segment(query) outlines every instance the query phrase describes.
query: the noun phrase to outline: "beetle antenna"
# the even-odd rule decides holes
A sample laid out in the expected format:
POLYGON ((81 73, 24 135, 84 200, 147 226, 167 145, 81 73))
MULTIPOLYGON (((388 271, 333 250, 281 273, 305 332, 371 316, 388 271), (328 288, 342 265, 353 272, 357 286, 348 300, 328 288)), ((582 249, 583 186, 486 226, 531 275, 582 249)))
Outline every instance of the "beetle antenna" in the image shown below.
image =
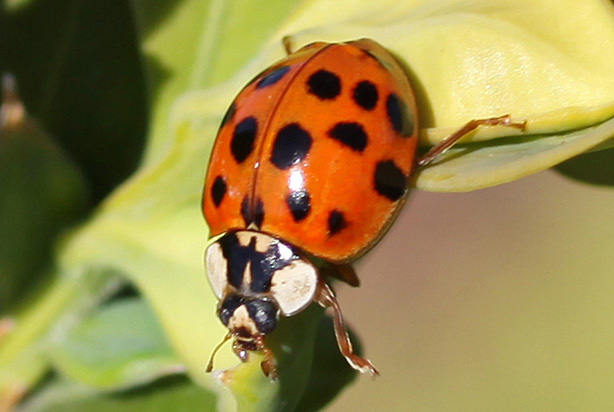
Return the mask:
POLYGON ((216 354, 219 350, 231 337, 231 333, 227 333, 220 343, 215 347, 210 357, 210 359, 207 365, 206 372, 209 373, 212 371, 214 358, 216 354))

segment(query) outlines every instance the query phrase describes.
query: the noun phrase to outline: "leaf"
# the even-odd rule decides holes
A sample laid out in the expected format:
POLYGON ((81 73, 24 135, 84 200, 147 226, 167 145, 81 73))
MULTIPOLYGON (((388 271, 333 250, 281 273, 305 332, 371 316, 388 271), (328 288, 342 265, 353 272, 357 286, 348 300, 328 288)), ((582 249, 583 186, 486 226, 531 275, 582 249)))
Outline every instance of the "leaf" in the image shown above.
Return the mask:
POLYGON ((145 388, 114 394, 105 394, 79 384, 55 380, 27 402, 20 408, 20 412, 69 412, 73 411, 104 412, 110 411, 117 412, 139 412, 143 411, 154 412, 174 411, 178 412, 205 411, 216 411, 216 400, 214 395, 193 384, 186 379, 177 377, 165 379, 145 388))
POLYGON ((140 299, 133 298, 122 300, 106 305, 80 323, 68 333, 66 337, 51 349, 51 361, 56 369, 72 379, 97 389, 106 390, 119 390, 148 383, 162 376, 184 372, 185 368, 178 362, 153 314, 146 303, 140 299))
MULTIPOLYGON (((291 318, 282 318, 278 330, 270 335, 268 342, 276 355, 278 361, 279 381, 273 383, 261 373, 260 363, 264 357, 254 354, 247 365, 221 373, 219 379, 226 384, 233 393, 240 411, 247 410, 288 411, 292 410, 313 411, 323 408, 337 394, 359 374, 351 368, 338 350, 331 317, 316 318, 313 314, 321 312, 321 308, 312 306, 306 311, 291 318), (304 374, 305 369, 310 369, 312 373, 304 374)), ((359 343, 355 335, 350 333, 354 343, 359 343)), ((357 353, 361 353, 360 345, 356 345, 357 353)))
POLYGON ((438 191, 469 191, 514 180, 556 165, 580 153, 586 152, 614 135, 614 119, 610 119, 602 124, 566 134, 537 136, 524 138, 502 138, 495 141, 456 146, 440 157, 435 165, 424 169, 416 175, 416 185, 419 189, 438 191))
POLYGON ((70 327, 77 319, 120 287, 122 283, 114 271, 91 266, 86 269, 81 268, 71 272, 55 273, 43 287, 35 289, 35 292, 21 308, 14 318, 14 329, 0 339, 0 409, 8 410, 36 384, 49 369, 50 363, 47 350, 52 342, 61 341, 70 327))
POLYGON ((509 113, 518 118, 537 116, 544 122, 538 132, 575 128, 613 116, 614 80, 610 74, 611 63, 614 58, 614 44, 608 40, 614 36, 612 3, 598 0, 579 2, 572 0, 505 0, 483 1, 451 0, 438 1, 418 0, 400 4, 392 0, 373 2, 335 1, 307 1, 300 14, 294 16, 279 31, 294 34, 297 47, 316 38, 326 40, 342 40, 363 37, 373 38, 396 53, 407 65, 419 96, 420 108, 424 111, 423 126, 437 129, 428 131, 425 137, 428 142, 440 141, 447 132, 441 128, 457 128, 471 119, 509 113), (567 113, 570 108, 588 109, 602 105, 610 107, 594 117, 561 119, 553 113, 567 113))
MULTIPOLYGON (((210 289, 202 268, 202 258, 208 233, 199 209, 199 199, 203 178, 203 163, 211 144, 210 140, 197 138, 213 131, 218 119, 206 117, 196 122, 179 121, 176 130, 176 140, 167 156, 139 173, 137 178, 127 183, 102 205, 96 217, 74 234, 60 254, 60 266, 66 271, 86 265, 112 265, 122 270, 146 297, 159 319, 173 347, 192 372, 210 385, 214 385, 212 379, 204 374, 210 351, 226 333, 223 326, 215 315, 216 299, 210 289)), ((236 363, 232 355, 221 353, 218 359, 236 363)))
MULTIPOLYGON (((428 166, 415 182, 417 188, 434 191, 467 191, 503 183, 552 166, 585 151, 614 135, 603 133, 597 138, 592 128, 614 116, 614 79, 611 75, 611 64, 614 59, 614 43, 608 40, 614 37, 614 7, 611 2, 598 1, 516 0, 477 1, 455 0, 437 1, 421 0, 399 4, 393 1, 367 2, 310 0, 277 33, 292 34, 296 47, 317 40, 338 41, 363 37, 372 38, 390 49, 405 63, 419 103, 423 143, 431 145, 442 140, 470 120, 510 114, 518 121, 527 120, 526 136, 534 137, 532 144, 526 139, 517 140, 526 146, 537 145, 530 152, 540 152, 539 167, 515 160, 516 147, 504 138, 496 152, 500 154, 487 170, 475 164, 475 157, 461 156, 454 164, 454 179, 440 180, 451 173, 449 165, 443 162, 428 166), (573 150, 567 150, 563 157, 560 150, 546 151, 540 137, 572 133, 566 140, 574 140, 573 150), (496 176, 484 175, 476 180, 477 173, 494 171, 496 176), (587 128, 585 137, 575 133, 587 128)), ((501 127, 482 128, 464 138, 464 143, 518 136, 515 131, 501 127)), ((487 158, 491 151, 481 151, 482 146, 476 145, 474 150, 487 158)), ((274 52, 269 50, 258 57, 269 61, 274 52)))
MULTIPOLYGON (((301 412, 307 412, 321 410, 346 386, 355 381, 359 373, 349 367, 345 359, 336 348, 337 344, 331 317, 323 317, 320 322, 315 342, 315 350, 310 378, 306 389, 295 410, 301 412)), ((357 353, 362 356, 362 352, 355 335, 349 331, 357 353)))
POLYGON ((175 101, 188 90, 198 90, 227 79, 256 53, 277 28, 280 21, 298 4, 299 0, 270 0, 265 4, 248 0, 175 0, 162 7, 156 0, 133 0, 143 49, 147 58, 150 76, 153 115, 145 161, 149 161, 164 153, 168 139, 168 115, 175 101))
MULTIPOLYGON (((260 365, 263 358, 260 354, 254 356, 247 364, 221 373, 219 378, 230 390, 237 401, 238 411, 249 410, 278 411, 294 410, 306 388, 309 378, 309 372, 313 360, 314 340, 322 311, 319 307, 313 305, 293 318, 281 318, 278 327, 268 338, 267 343, 274 352, 278 367, 279 379, 273 382, 263 374, 260 365)), ((333 346, 333 350, 338 350, 333 346)))

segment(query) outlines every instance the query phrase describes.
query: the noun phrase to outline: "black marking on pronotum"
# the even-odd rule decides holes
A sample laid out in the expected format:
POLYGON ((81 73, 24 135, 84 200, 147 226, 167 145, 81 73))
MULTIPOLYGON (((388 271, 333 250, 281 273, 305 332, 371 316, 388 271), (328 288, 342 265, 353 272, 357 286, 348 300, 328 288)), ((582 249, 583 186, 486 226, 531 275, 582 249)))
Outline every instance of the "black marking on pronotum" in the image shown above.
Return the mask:
POLYGON ((400 168, 395 164, 393 160, 387 160, 378 162, 374 175, 374 185, 377 192, 392 201, 398 200, 405 194, 406 182, 406 177, 400 168))
POLYGON ((358 83, 354 89, 352 97, 357 105, 358 105, 366 110, 370 110, 374 109, 378 101, 379 97, 377 87, 370 81, 365 80, 358 83))
POLYGON ((236 125, 231 142, 231 152, 237 163, 241 163, 246 160, 252 152, 254 147, 254 143, 258 129, 258 123, 255 117, 251 116, 244 119, 236 125))
POLYGON ((262 77, 256 84, 256 88, 259 89, 272 85, 276 83, 280 80, 289 72, 290 68, 289 66, 280 66, 262 77))
POLYGON ((344 216, 343 212, 335 209, 330 212, 328 219, 328 223, 329 235, 334 235, 338 233, 347 226, 347 223, 344 216))
POLYGON ((368 141, 367 135, 363 127, 360 123, 350 122, 340 122, 328 131, 328 135, 332 138, 342 143, 351 149, 358 152, 362 152, 367 145, 368 141))
POLYGON ((311 198, 309 192, 306 190, 298 190, 300 191, 295 191, 286 197, 286 202, 293 217, 296 222, 299 222, 306 218, 310 211, 311 207, 311 198))
POLYGON ((406 103, 395 93, 391 93, 388 97, 386 103, 387 114, 392 126, 395 131, 399 133, 404 137, 412 136, 414 127, 412 118, 406 103))
POLYGON ((312 144, 312 138, 310 134, 297 123, 292 123, 285 126, 279 130, 274 141, 270 160, 278 169, 285 170, 302 161, 308 154, 312 144))
POLYGON ((229 284, 240 290, 244 279, 243 277, 248 263, 250 263, 251 275, 251 282, 249 285, 249 292, 254 293, 264 293, 269 291, 271 286, 271 278, 275 272, 289 265, 293 261, 299 258, 294 252, 289 256, 281 256, 278 245, 272 243, 265 252, 260 252, 256 250, 256 234, 251 238, 250 243, 246 246, 241 245, 238 240, 236 233, 230 232, 218 240, 221 247, 223 255, 227 263, 227 277, 229 284))
POLYGON ((213 202, 216 207, 219 207, 225 195, 227 190, 227 186, 224 178, 219 174, 215 179, 213 184, 211 188, 211 195, 213 202))
POLYGON ((307 81, 307 87, 310 94, 314 95, 323 100, 330 100, 335 98, 341 93, 341 79, 335 74, 323 69, 312 74, 307 81))
POLYGON ((231 232, 223 236, 219 241, 223 255, 227 263, 227 278, 229 283, 237 289, 241 287, 243 279, 244 270, 248 260, 248 256, 245 251, 246 248, 242 248, 235 233, 231 232))
POLYGON ((221 123, 220 128, 224 127, 234 116, 236 112, 236 102, 233 101, 229 108, 227 110, 223 118, 221 123))
POLYGON ((248 196, 245 196, 242 201, 241 206, 241 213, 246 227, 253 223, 259 228, 261 227, 264 219, 264 205, 261 199, 258 196, 253 204, 248 196))

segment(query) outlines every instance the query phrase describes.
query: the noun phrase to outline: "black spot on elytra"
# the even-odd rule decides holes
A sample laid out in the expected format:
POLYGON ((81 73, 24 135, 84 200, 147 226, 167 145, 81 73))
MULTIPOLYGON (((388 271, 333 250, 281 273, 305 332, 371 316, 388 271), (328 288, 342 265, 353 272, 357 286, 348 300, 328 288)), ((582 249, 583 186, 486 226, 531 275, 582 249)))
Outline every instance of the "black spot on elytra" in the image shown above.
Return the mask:
POLYGON ((323 100, 328 100, 336 98, 341 93, 341 82, 339 77, 334 73, 324 70, 319 70, 310 76, 307 82, 308 90, 310 94, 314 95, 323 100))
POLYGON ((234 116, 236 112, 236 102, 233 102, 227 110, 223 118, 221 123, 220 128, 224 127, 234 116))
POLYGON ((241 206, 241 213, 246 227, 253 223, 259 228, 261 227, 264 219, 264 206, 262 201, 260 198, 256 198, 256 200, 253 204, 248 196, 245 196, 242 201, 241 206))
POLYGON ((272 85, 276 83, 280 80, 289 72, 290 68, 289 66, 280 66, 264 76, 256 83, 256 88, 259 89, 272 85))
POLYGON ((310 202, 311 200, 309 192, 305 190, 301 190, 299 191, 295 191, 286 197, 286 202, 293 217, 296 222, 299 222, 306 218, 310 211, 311 206, 310 202))
POLYGON ((227 190, 227 186, 224 178, 220 175, 215 178, 215 179, 213 184, 211 188, 211 195, 213 202, 216 207, 219 207, 225 195, 227 190))
POLYGON ((252 152, 254 147, 254 143, 258 129, 258 123, 255 117, 249 116, 236 125, 231 142, 231 152, 238 163, 241 163, 246 160, 252 152))
POLYGON ((346 227, 347 227, 347 223, 344 216, 343 212, 336 210, 330 212, 328 219, 328 227, 330 236, 336 234, 346 227))
POLYGON ((274 142, 270 160, 278 169, 285 170, 300 162, 307 156, 312 144, 312 136, 297 123, 292 123, 285 126, 278 131, 274 142))
POLYGON ((328 135, 332 138, 342 143, 354 151, 362 152, 367 145, 368 139, 366 132, 361 124, 352 122, 340 122, 328 131, 328 135))
POLYGON ((354 89, 352 97, 357 104, 366 110, 370 110, 374 109, 378 101, 379 96, 378 91, 375 85, 371 82, 366 80, 358 83, 354 89))
POLYGON ((399 133, 404 137, 412 136, 414 127, 412 117, 408 109, 407 104, 394 93, 391 93, 388 97, 386 103, 387 114, 394 130, 399 133))
POLYGON ((406 177, 400 168, 395 164, 393 160, 387 160, 378 162, 374 175, 374 183, 376 191, 381 195, 382 195, 393 201, 399 200, 405 193, 406 183, 406 177))

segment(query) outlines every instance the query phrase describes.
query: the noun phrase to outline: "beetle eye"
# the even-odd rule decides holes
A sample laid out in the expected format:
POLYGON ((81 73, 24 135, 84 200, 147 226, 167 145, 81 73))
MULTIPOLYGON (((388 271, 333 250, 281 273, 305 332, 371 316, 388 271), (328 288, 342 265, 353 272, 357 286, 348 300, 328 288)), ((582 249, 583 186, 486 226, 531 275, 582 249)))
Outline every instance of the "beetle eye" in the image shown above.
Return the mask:
POLYGON ((218 299, 222 299, 228 283, 227 274, 227 261, 223 254, 223 252, 219 242, 215 242, 206 249, 205 256, 205 266, 207 274, 211 287, 218 299))
POLYGON ((257 329, 262 333, 267 334, 271 332, 275 329, 276 325, 278 309, 273 301, 266 299, 255 299, 247 303, 246 306, 251 319, 255 322, 257 329))
POLYGON ((242 298, 237 295, 230 295, 225 298, 220 306, 219 311, 219 316, 222 321, 224 325, 228 326, 229 321, 232 316, 237 308, 244 303, 242 298))
POLYGON ((298 259, 293 261, 288 265, 274 272, 271 281, 271 291, 282 313, 286 316, 290 316, 300 311, 312 302, 318 285, 318 276, 315 268, 311 263, 298 259))

